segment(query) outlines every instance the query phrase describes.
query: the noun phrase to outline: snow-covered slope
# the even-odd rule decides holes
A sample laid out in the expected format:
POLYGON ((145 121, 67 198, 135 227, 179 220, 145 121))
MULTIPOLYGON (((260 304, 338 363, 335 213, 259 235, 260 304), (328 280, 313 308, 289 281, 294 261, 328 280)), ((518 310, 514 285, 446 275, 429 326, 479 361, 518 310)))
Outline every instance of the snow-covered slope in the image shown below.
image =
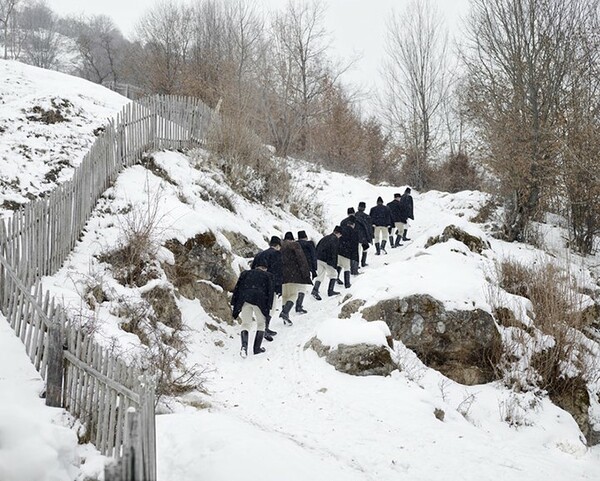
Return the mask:
MULTIPOLYGON (((171 412, 157 417, 158 467, 159 481, 302 480, 498 480, 580 480, 600 478, 600 447, 586 448, 574 418, 542 397, 513 393, 498 383, 468 387, 456 383, 423 365, 412 352, 397 343, 395 352, 402 368, 388 377, 355 377, 340 373, 304 346, 326 322, 338 319, 341 298, 306 301, 307 315, 293 317, 294 325, 286 328, 276 319, 271 326, 279 332, 273 343, 264 343, 267 353, 244 360, 239 357, 239 327, 217 324, 198 301, 179 297, 177 303, 189 332, 189 363, 203 367, 207 394, 197 392, 166 400, 171 412), (524 421, 515 429, 502 421, 509 408, 524 421), (433 415, 436 408, 446 412, 443 423, 433 415)), ((114 279, 111 267, 97 259, 117 246, 132 214, 156 218, 155 241, 184 240, 210 230, 225 251, 232 247, 226 233, 238 233, 262 249, 270 236, 303 229, 316 240, 324 233, 278 207, 253 204, 233 191, 202 150, 189 155, 171 152, 154 153, 154 172, 138 165, 125 170, 100 202, 80 243, 59 273, 43 281, 79 318, 91 323, 98 338, 134 355, 141 343, 137 337, 122 330, 122 320, 116 314, 123 299, 139 301, 145 288, 125 287, 114 279), (102 285, 103 297, 90 305, 86 297, 93 285, 102 285)), ((537 259, 544 253, 526 245, 502 243, 487 236, 482 227, 468 221, 487 199, 477 191, 451 195, 432 191, 425 194, 414 193, 416 219, 408 229, 412 242, 381 257, 373 256, 347 292, 372 304, 378 300, 417 293, 429 293, 450 308, 491 310, 486 290, 493 281, 495 258, 537 259), (449 223, 488 240, 492 247, 480 257, 453 240, 424 249, 429 236, 439 235, 449 223)), ((328 231, 346 216, 346 208, 364 200, 371 207, 379 194, 387 201, 404 186, 380 187, 352 177, 311 168, 302 162, 287 161, 305 198, 323 202, 328 231)), ((103 89, 90 95, 90 105, 103 105, 102 116, 118 110, 120 99, 103 89)), ((75 91, 82 81, 62 76, 62 84, 38 99, 48 105, 57 92, 75 91)), ((27 173, 36 189, 43 189, 43 152, 32 159, 33 174, 27 173)), ((0 150, 17 135, 31 140, 23 130, 39 124, 24 122, 21 129, 0 134, 0 150)), ((24 184, 0 185, 4 199, 25 197, 24 184)), ((173 263, 173 254, 162 247, 157 254, 161 263, 173 263)), ((21 81, 28 84, 54 74, 39 71, 21 81)), ((247 266, 247 258, 233 256, 232 267, 237 270, 247 266)), ((7 105, 18 102, 9 90, 2 96, 7 105)), ((581 285, 593 285, 586 270, 582 268, 581 285)), ((0 429, 0 463, 7 438, 0 429)), ((347 322, 355 326, 364 322, 357 314, 347 322)), ((148 284, 168 284, 168 279, 158 278, 148 284)), ((8 359, 26 360, 21 354, 12 353, 8 359)), ((13 335, 8 331, 0 331, 0 340, 13 335)), ((69 466, 69 453, 58 464, 69 466)))
POLYGON ((33 198, 53 189, 56 184, 68 180, 96 138, 94 131, 107 123, 108 118, 114 117, 129 100, 101 86, 76 77, 27 65, 14 61, 0 60, 0 162, 0 216, 33 198))
MULTIPOLYGON (((305 302, 309 315, 293 317, 294 327, 288 328, 275 319, 273 327, 280 332, 273 343, 266 343, 267 354, 243 360, 239 357, 238 329, 223 325, 216 332, 206 327, 214 322, 198 302, 181 298, 177 302, 191 331, 189 363, 204 367, 209 396, 191 393, 169 403, 174 413, 158 417, 159 480, 164 481, 252 479, 271 480, 381 480, 496 479, 559 480, 592 479, 600 475, 600 448, 587 449, 573 418, 544 398, 510 392, 499 383, 470 387, 460 385, 423 365, 413 353, 398 343, 395 349, 403 369, 386 378, 356 378, 338 372, 304 346, 324 322, 337 319, 341 298, 305 302), (523 426, 515 430, 502 421, 508 411, 521 418, 523 426), (433 415, 436 407, 447 413, 443 423, 433 415)), ((229 189, 221 177, 205 165, 201 152, 193 161, 181 153, 156 153, 154 162, 168 174, 168 183, 140 166, 126 170, 105 197, 84 238, 63 270, 45 282, 73 309, 98 318, 100 335, 127 346, 138 341, 118 328, 120 321, 112 315, 117 298, 140 296, 136 289, 125 288, 111 279, 110 268, 89 257, 117 244, 122 215, 130 204, 147 211, 149 199, 158 204, 162 239, 178 238, 182 241, 211 229, 225 248, 228 244, 224 231, 240 232, 262 248, 271 235, 304 229, 317 241, 320 234, 305 223, 276 208, 251 204, 229 189), (102 279, 110 298, 88 313, 80 295, 88 279, 102 279), (213 189, 231 200, 235 213, 204 197, 213 189)), ((416 221, 408 228, 412 242, 381 257, 371 256, 363 274, 355 279, 349 293, 373 305, 377 300, 418 293, 429 293, 450 308, 492 310, 486 296, 496 257, 535 258, 543 253, 533 247, 504 243, 488 237, 480 227, 468 221, 488 198, 479 192, 464 192, 454 195, 434 192, 414 195, 416 221), (454 224, 491 242, 492 248, 482 257, 471 252, 460 242, 452 241, 424 249, 428 237, 440 234, 447 224, 454 224)), ((401 187, 381 187, 341 174, 311 171, 304 164, 291 161, 300 185, 310 185, 315 200, 324 202, 327 227, 331 228, 345 216, 346 208, 363 200, 372 206, 379 194, 389 201, 401 187)), ((235 268, 245 264, 245 259, 235 258, 235 268)), ((348 322, 363 322, 357 316, 348 322)))

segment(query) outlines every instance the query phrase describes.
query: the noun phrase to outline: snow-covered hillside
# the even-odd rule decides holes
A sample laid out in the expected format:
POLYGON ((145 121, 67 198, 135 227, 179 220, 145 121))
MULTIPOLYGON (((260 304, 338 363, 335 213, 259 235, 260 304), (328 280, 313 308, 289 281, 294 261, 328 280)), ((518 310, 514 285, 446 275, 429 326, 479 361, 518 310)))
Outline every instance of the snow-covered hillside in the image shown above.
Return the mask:
MULTIPOLYGON (((365 308, 380 300, 428 293, 450 309, 480 309, 491 312, 489 289, 496 285, 494 261, 506 258, 534 261, 547 255, 534 247, 497 241, 470 220, 489 199, 479 192, 454 193, 414 193, 416 219, 409 227, 411 242, 380 257, 369 254, 369 264, 341 296, 317 301, 308 297, 305 303, 308 315, 292 315, 293 327, 287 327, 275 318, 271 327, 279 332, 274 341, 262 344, 268 351, 260 356, 239 357, 239 326, 218 321, 203 299, 175 298, 187 333, 187 364, 201 367, 205 391, 163 398, 157 422, 158 471, 159 481, 234 480, 296 481, 454 480, 580 480, 600 478, 600 446, 587 448, 574 418, 543 396, 510 391, 499 382, 473 386, 460 385, 425 365, 398 341, 393 354, 400 367, 389 376, 354 377, 337 371, 305 345, 316 334, 337 338, 335 329, 359 332, 366 323, 358 312, 349 319, 337 319, 345 293, 366 301, 365 308), (450 223, 491 243, 481 256, 470 250, 455 239, 425 248, 428 238, 439 235, 450 223), (517 428, 504 422, 508 410, 522 421, 517 428), (443 422, 436 414, 444 411, 443 422)), ((379 195, 388 201, 405 186, 381 187, 341 174, 324 171, 299 161, 278 159, 293 171, 299 198, 323 203, 326 232, 321 232, 307 219, 301 220, 280 207, 254 204, 230 188, 226 177, 213 164, 208 153, 200 149, 186 154, 178 152, 152 152, 152 163, 126 169, 101 200, 81 240, 63 268, 43 282, 98 338, 133 358, 143 350, 139 336, 124 330, 123 306, 142 304, 145 293, 158 286, 173 290, 173 279, 165 274, 176 262, 174 253, 163 244, 174 239, 182 244, 200 234, 211 232, 223 253, 222 268, 237 272, 247 267, 251 253, 266 247, 269 236, 304 230, 316 241, 346 217, 346 209, 364 200, 370 208, 379 195), (156 245, 156 269, 141 287, 119 281, 106 255, 123 245, 123 236, 132 225, 152 219, 152 240, 156 245)), ((118 109, 122 100, 100 87, 89 87, 89 125, 84 128, 93 142, 92 130, 118 109)), ((0 197, 16 200, 44 189, 45 157, 36 155, 28 162, 33 190, 21 190, 24 184, 0 184, 0 197)), ((0 62, 7 71, 19 71, 28 90, 4 89, 3 100, 9 106, 41 89, 48 73, 0 62)), ((41 104, 81 88, 81 80, 56 76, 59 85, 34 98, 41 104)), ((8 444, 15 438, 6 420, 17 409, 12 403, 6 413, 0 405, 0 480, 8 444)), ((26 134, 37 123, 30 121, 18 129, 0 133, 0 147, 16 163, 12 137, 26 134)), ((582 262, 577 273, 581 285, 591 291, 597 286, 582 262)), ((48 125, 50 139, 58 139, 73 122, 48 125)), ((559 229, 547 227, 547 239, 555 239, 556 256, 560 255, 559 229)), ((512 297, 510 307, 528 313, 523 298, 512 297)), ((8 363, 27 361, 17 348, 10 351, 8 363)), ((70 467, 54 479, 76 479, 70 467)), ((8 345, 9 329, 0 330, 0 345, 8 345)), ((599 415, 598 400, 592 399, 592 414, 599 415)), ((20 440, 34 435, 21 429, 20 440)), ((12 456, 9 466, 24 464, 12 456)), ((8 475, 7 481, 26 479, 8 475)), ((78 159, 86 152, 81 143, 78 159)), ((58 464, 71 465, 62 457, 58 464)))
POLYGON ((116 115, 129 100, 101 86, 82 79, 12 61, 0 60, 0 160, 0 216, 45 192, 52 190, 55 185, 69 179, 96 138, 95 131, 116 115))

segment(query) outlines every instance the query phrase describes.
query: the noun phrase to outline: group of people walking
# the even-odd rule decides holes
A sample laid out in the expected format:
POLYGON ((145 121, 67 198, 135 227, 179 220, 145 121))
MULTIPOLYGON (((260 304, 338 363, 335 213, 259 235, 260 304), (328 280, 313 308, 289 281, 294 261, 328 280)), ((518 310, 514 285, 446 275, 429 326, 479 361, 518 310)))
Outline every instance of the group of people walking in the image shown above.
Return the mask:
POLYGON ((279 315, 284 325, 292 326, 293 322, 290 315, 293 308, 298 315, 307 313, 304 307, 305 296, 312 284, 311 296, 321 301, 320 286, 327 284, 327 295, 331 297, 341 294, 335 290, 337 283, 347 288, 351 287, 351 275, 360 275, 359 268, 367 266, 367 251, 374 242, 376 255, 387 254, 386 245, 389 238, 390 248, 401 247, 401 240, 408 241, 407 234, 408 219, 414 219, 411 189, 407 187, 404 194, 395 194, 393 201, 385 205, 382 198, 378 196, 376 204, 367 215, 365 202, 359 202, 357 211, 352 207, 348 208, 346 217, 334 228, 332 233, 323 237, 316 245, 307 236, 305 231, 298 231, 296 241, 292 232, 286 232, 282 241, 278 236, 271 237, 268 249, 260 252, 254 257, 250 270, 242 272, 233 292, 232 302, 234 319, 241 318, 241 357, 247 357, 250 329, 255 318, 257 325, 253 346, 253 354, 264 353, 263 340, 273 341, 276 334, 270 327, 276 297, 281 297, 281 311, 279 315))

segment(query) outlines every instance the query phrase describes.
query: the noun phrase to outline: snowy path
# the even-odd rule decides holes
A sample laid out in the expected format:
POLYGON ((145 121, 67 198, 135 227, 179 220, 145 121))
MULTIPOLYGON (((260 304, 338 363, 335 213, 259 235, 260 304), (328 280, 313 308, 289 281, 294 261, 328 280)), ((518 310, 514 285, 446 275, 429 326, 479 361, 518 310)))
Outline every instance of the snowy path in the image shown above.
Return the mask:
MULTIPOLYGON (((65 426, 67 421, 65 412, 61 409, 45 407, 45 401, 38 396, 43 389, 44 383, 26 355, 24 346, 11 329, 4 317, 0 315, 0 481, 67 481, 75 479, 79 475, 80 448, 75 432, 65 426)), ((100 469, 101 465, 96 463, 96 468, 100 469)))
MULTIPOLYGON (((239 479, 272 481, 331 480, 478 480, 516 479, 531 480, 574 480, 597 479, 600 475, 600 451, 586 452, 567 429, 564 439, 552 437, 541 428, 519 433, 498 420, 498 389, 492 386, 477 386, 474 392, 489 405, 473 415, 473 423, 466 420, 455 410, 456 406, 445 403, 437 386, 440 377, 429 371, 420 383, 425 389, 398 372, 387 378, 358 378, 339 373, 312 352, 303 348, 320 322, 337 317, 339 297, 318 303, 312 299, 306 303, 310 314, 294 317, 294 327, 283 327, 278 319, 272 327, 279 333, 274 342, 265 344, 267 353, 244 360, 238 356, 239 339, 232 339, 214 362, 218 369, 212 381, 212 403, 218 409, 159 417, 159 481, 183 481, 200 479, 214 481, 239 479), (432 415, 435 406, 446 410, 446 419, 443 424, 432 415)), ((372 281, 384 262, 394 265, 405 255, 401 249, 371 260, 371 264, 349 292, 360 292, 359 283, 372 281)), ((547 406, 549 416, 564 416, 562 422, 572 429, 572 420, 552 406, 547 406)))

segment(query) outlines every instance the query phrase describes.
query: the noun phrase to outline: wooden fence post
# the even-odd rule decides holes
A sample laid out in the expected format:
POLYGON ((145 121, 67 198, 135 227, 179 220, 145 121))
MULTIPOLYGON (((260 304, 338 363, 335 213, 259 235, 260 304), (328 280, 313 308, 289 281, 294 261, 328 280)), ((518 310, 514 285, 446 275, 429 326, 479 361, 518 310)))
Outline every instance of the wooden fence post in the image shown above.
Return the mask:
POLYGON ((62 407, 63 377, 63 361, 64 363, 63 348, 62 330, 60 322, 53 322, 48 328, 48 352, 46 383, 46 405, 53 407, 62 407))
POLYGON ((143 466, 143 460, 139 414, 134 407, 130 407, 126 414, 125 438, 122 465, 122 477, 123 481, 144 481, 143 466))

